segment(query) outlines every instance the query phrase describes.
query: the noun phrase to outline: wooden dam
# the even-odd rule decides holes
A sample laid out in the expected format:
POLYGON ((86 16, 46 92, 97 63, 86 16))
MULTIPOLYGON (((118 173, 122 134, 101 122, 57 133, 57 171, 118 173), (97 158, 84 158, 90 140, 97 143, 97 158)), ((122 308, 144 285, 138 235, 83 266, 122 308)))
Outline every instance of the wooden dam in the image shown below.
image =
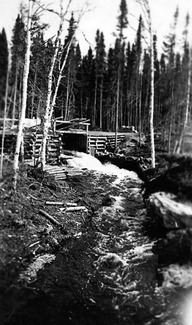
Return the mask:
MULTIPOLYGON (((96 156, 104 154, 115 149, 115 139, 116 137, 114 132, 93 131, 89 130, 90 121, 83 118, 77 118, 69 121, 64 121, 60 119, 55 119, 52 126, 49 130, 46 149, 46 162, 50 164, 59 162, 65 151, 70 150, 84 152, 96 156)), ((29 162, 35 165, 39 161, 39 157, 42 139, 42 129, 41 125, 36 125, 32 127, 26 128, 24 134, 24 159, 29 162)), ((130 132, 119 132, 117 135, 117 142, 118 146, 122 145, 128 141, 138 138, 138 133, 128 131, 130 132)), ((6 144, 5 152, 9 153, 14 151, 16 135, 16 132, 8 132, 6 134, 6 144)))

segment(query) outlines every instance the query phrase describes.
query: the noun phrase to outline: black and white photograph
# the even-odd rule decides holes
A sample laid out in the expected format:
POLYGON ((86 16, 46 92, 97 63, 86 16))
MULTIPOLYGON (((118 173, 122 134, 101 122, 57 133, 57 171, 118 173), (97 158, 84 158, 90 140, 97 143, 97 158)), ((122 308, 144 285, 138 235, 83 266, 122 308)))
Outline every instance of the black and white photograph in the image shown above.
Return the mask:
POLYGON ((0 0, 0 325, 192 325, 192 0, 0 0))

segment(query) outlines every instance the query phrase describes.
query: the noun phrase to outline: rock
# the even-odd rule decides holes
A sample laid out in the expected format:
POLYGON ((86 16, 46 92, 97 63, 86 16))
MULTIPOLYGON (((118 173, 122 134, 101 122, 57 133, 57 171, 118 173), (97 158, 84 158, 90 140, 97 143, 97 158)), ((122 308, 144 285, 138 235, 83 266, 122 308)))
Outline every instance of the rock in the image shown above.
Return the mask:
POLYGON ((171 265, 167 268, 164 268, 163 271, 163 277, 164 279, 162 287, 164 288, 168 288, 169 289, 178 287, 181 288, 188 288, 192 286, 192 270, 191 265, 182 265, 184 266, 179 265, 175 264, 177 265, 171 265))
POLYGON ((115 267, 123 266, 127 265, 125 261, 119 256, 115 253, 109 253, 105 255, 100 257, 97 261, 96 263, 99 265, 108 269, 117 268, 115 267))
POLYGON ((45 266, 45 264, 50 263, 54 260, 55 260, 56 256, 52 254, 45 254, 41 256, 38 256, 28 267, 24 272, 20 274, 20 280, 23 280, 27 282, 30 282, 35 280, 37 275, 37 272, 45 266))
POLYGON ((163 265, 168 265, 171 263, 184 263, 192 260, 191 247, 192 249, 192 233, 191 229, 181 229, 177 230, 171 231, 166 234, 166 238, 163 239, 156 242, 153 248, 153 252, 159 256, 159 263, 163 265))
POLYGON ((183 156, 177 158, 173 155, 166 159, 169 161, 169 166, 160 166, 157 170, 156 176, 146 181, 144 187, 145 187, 144 198, 148 198, 152 193, 161 192, 166 192, 174 194, 186 200, 191 200, 192 196, 192 175, 191 170, 192 162, 192 158, 183 156))
POLYGON ((124 219, 120 219, 119 224, 121 230, 123 231, 127 231, 129 228, 129 224, 128 220, 124 219))
POLYGON ((174 229, 191 228, 192 226, 192 205, 189 201, 183 202, 177 202, 175 196, 164 192, 159 192, 157 193, 153 193, 149 198, 147 201, 147 205, 148 207, 150 212, 152 212, 155 216, 155 218, 159 218, 160 223, 162 223, 166 229, 174 229))
POLYGON ((102 200, 102 205, 105 206, 111 206, 113 204, 114 200, 110 195, 105 196, 102 200))

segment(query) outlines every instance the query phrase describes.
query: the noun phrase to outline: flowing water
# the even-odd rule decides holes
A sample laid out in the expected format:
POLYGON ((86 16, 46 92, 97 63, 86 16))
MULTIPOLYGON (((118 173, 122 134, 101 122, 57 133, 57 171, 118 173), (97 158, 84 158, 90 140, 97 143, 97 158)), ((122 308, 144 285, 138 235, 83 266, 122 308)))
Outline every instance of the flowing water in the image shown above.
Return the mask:
POLYGON ((107 194, 110 198, 109 202, 98 207, 91 218, 74 238, 65 244, 63 248, 51 265, 47 266, 37 280, 36 286, 40 288, 35 297, 33 294, 27 306, 15 320, 15 324, 43 324, 122 325, 192 325, 192 269, 190 265, 169 265, 163 268, 159 263, 158 249, 154 249, 159 239, 153 239, 148 236, 145 228, 146 212, 143 202, 141 190, 141 182, 135 173, 127 170, 120 169, 110 164, 103 165, 95 158, 82 153, 75 153, 75 157, 69 160, 70 166, 92 170, 94 188, 101 191, 101 195, 107 194))

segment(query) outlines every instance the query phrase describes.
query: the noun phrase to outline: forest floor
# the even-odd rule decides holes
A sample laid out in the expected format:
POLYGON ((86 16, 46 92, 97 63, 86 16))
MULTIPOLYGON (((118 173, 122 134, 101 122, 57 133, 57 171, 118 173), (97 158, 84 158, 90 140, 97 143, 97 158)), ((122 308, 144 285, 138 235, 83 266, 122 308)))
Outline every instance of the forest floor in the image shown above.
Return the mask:
POLYGON ((5 171, 4 178, 0 185, 0 217, 1 221, 0 226, 0 323, 3 324, 18 307, 18 302, 17 298, 13 298, 13 292, 16 288, 24 285, 28 281, 33 281, 39 268, 45 263, 50 262, 59 249, 65 245, 72 237, 77 236, 83 225, 90 224, 94 213, 100 206, 110 200, 107 195, 107 190, 105 182, 105 175, 103 175, 103 184, 105 184, 105 189, 95 187, 94 176, 88 171, 79 176, 68 177, 67 181, 65 180, 57 182, 55 179, 39 168, 23 165, 20 171, 16 192, 13 188, 12 164, 7 160, 5 171), (67 206, 72 206, 74 205, 84 207, 84 209, 79 211, 65 212, 67 206), (59 223, 57 224, 51 223, 41 212, 43 211, 46 213, 59 223), (28 266, 36 260, 38 265, 34 265, 33 269, 26 271, 28 266), (63 205, 54 205, 55 202, 63 202, 63 205), (48 205, 46 201, 54 202, 48 205), (38 256, 40 259, 38 263, 38 256))

